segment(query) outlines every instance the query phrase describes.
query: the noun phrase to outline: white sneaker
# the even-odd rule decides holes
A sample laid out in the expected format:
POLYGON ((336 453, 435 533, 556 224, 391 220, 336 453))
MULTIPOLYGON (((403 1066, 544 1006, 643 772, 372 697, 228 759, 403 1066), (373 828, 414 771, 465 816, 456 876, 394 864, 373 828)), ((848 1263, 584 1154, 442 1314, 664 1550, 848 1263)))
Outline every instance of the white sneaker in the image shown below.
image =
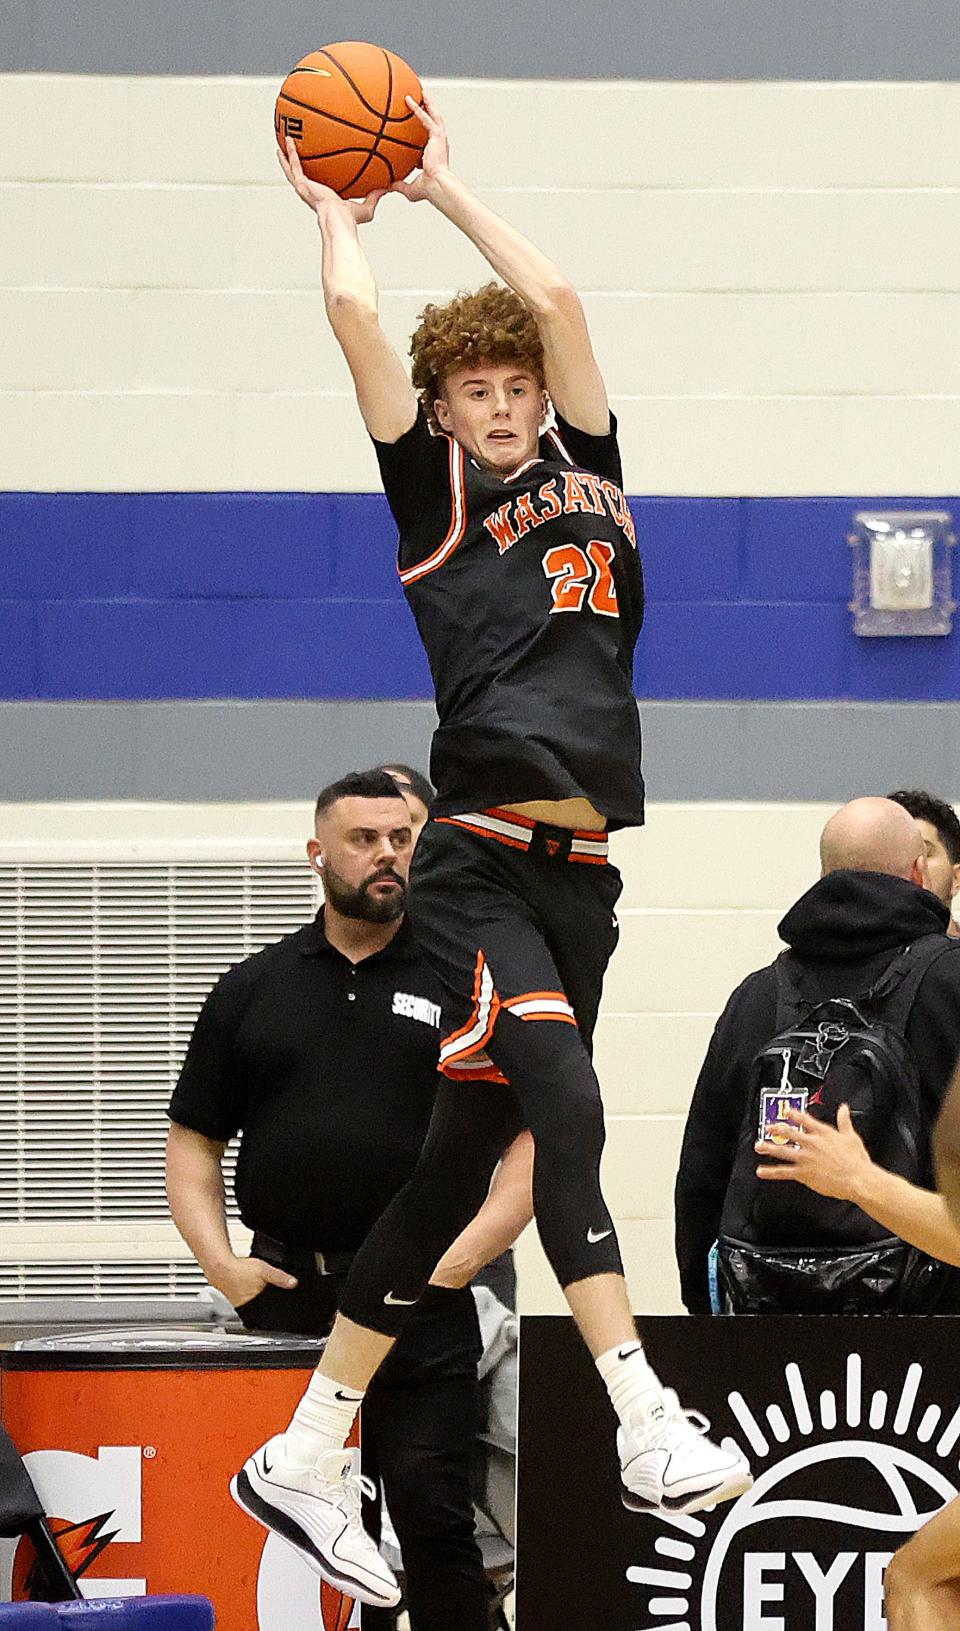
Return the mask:
POLYGON ((295 1547, 321 1577, 348 1595, 374 1607, 394 1607, 401 1595, 395 1576, 363 1528, 360 1507, 361 1493, 373 1498, 375 1491, 372 1481, 360 1473, 360 1453, 355 1448, 325 1453, 314 1468, 293 1467, 286 1461, 284 1435, 277 1435, 250 1456, 229 1486, 233 1498, 250 1516, 295 1547))
POLYGON ((658 1509, 668 1513, 692 1513, 739 1496, 751 1487, 753 1480, 749 1467, 739 1450, 716 1446, 706 1435, 710 1424, 699 1412, 683 1410, 673 1389, 664 1389, 664 1418, 618 1430, 617 1442, 621 1465, 621 1494, 624 1505, 631 1510, 649 1512, 658 1509))

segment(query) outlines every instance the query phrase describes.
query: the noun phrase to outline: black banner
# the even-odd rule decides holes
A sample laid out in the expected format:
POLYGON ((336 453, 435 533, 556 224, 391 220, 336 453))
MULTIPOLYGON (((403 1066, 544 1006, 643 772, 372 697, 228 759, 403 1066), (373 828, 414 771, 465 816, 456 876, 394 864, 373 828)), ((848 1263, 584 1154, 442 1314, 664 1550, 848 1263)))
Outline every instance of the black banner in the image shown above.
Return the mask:
POLYGON ((643 1318, 641 1324, 650 1357, 665 1384, 677 1388, 682 1404, 708 1416, 714 1440, 735 1439, 751 1461, 755 1486, 737 1501, 690 1518, 628 1513, 620 1501, 613 1413, 592 1361, 568 1318, 527 1316, 521 1320, 518 1491, 517 1631, 556 1631, 567 1626, 600 1631, 883 1631, 883 1570, 892 1552, 956 1492, 960 1478, 960 1318, 782 1319, 643 1318))

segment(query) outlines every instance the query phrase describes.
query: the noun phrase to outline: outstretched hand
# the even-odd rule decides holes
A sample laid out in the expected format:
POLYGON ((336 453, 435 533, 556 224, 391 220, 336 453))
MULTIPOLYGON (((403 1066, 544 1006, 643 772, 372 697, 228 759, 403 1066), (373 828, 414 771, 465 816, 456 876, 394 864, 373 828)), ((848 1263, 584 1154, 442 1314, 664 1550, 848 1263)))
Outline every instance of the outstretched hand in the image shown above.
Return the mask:
POLYGON ((754 1147, 757 1154, 774 1161, 775 1165, 759 1165, 756 1170, 759 1178, 769 1181, 796 1181, 822 1196, 844 1200, 855 1200, 860 1180, 864 1178, 873 1164, 865 1145, 853 1125, 849 1105, 841 1104, 838 1111, 836 1128, 819 1120, 807 1112, 787 1108, 782 1119, 796 1126, 800 1134, 796 1144, 779 1144, 766 1140, 757 1142, 754 1147))
POLYGON ((430 185, 440 171, 449 166, 449 140, 444 122, 437 108, 424 93, 422 106, 409 96, 405 97, 407 105, 423 125, 428 137, 423 153, 420 168, 412 179, 395 182, 390 191, 397 192, 414 203, 428 197, 430 185))
POLYGON ((376 189, 362 199, 344 200, 332 189, 307 177, 303 170, 298 150, 291 137, 286 139, 286 154, 278 148, 278 160, 286 178, 303 202, 318 215, 332 211, 339 211, 347 213, 355 225, 366 224, 373 219, 377 206, 388 189, 376 189))

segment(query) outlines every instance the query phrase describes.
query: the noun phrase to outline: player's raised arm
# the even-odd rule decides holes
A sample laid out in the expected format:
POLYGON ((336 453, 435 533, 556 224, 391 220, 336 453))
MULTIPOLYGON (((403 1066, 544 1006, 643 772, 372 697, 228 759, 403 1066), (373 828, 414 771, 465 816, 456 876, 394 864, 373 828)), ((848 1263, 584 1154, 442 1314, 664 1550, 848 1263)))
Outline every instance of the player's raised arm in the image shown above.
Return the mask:
POLYGON ((934 1133, 933 1146, 938 1186, 956 1224, 960 1229, 960 1064, 953 1075, 934 1133))
POLYGON ((420 175, 411 181, 396 183, 393 189, 413 201, 427 200, 471 240, 500 277, 521 297, 536 319, 543 344, 546 388, 556 408, 569 423, 591 435, 605 435, 611 426, 605 386, 594 355, 582 302, 571 282, 532 243, 479 200, 450 169, 448 141, 442 119, 426 96, 423 109, 407 99, 429 132, 420 175))
POLYGON ((295 145, 288 138, 286 155, 278 154, 285 175, 301 199, 316 213, 322 241, 322 283, 327 316, 353 377, 359 407, 368 432, 378 441, 394 442, 414 424, 418 404, 407 371, 380 325, 376 281, 359 239, 358 227, 372 220, 384 190, 371 193, 366 199, 347 202, 330 189, 305 177, 295 145))

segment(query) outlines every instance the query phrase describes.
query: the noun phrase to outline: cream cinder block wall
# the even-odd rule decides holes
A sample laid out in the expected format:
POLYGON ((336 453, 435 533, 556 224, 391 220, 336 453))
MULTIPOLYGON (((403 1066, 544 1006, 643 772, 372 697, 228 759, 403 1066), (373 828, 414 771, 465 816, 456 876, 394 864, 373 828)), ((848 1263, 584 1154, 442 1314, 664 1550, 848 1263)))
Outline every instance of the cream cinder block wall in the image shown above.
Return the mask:
MULTIPOLYGON (((781 949, 775 929, 786 908, 817 879, 817 838, 831 807, 817 804, 653 804, 645 829, 614 836, 613 853, 625 881, 620 906, 621 940, 609 971, 596 1039, 596 1062, 609 1115, 604 1187, 617 1223, 637 1311, 672 1312, 680 1307, 673 1255, 672 1191, 685 1113, 713 1024, 735 984, 781 949)), ((119 804, 0 804, 0 863, 258 858, 299 859, 313 818, 310 804, 169 805, 119 804)), ((531 1227, 523 1237, 519 1254, 522 1308, 527 1312, 551 1312, 564 1306, 531 1227)), ((32 1246, 20 1233, 8 1246, 21 1253, 32 1246)), ((130 1255, 142 1249, 136 1231, 129 1231, 130 1255)), ((89 1229, 78 1225, 80 1244, 89 1251, 89 1229)), ((160 1232, 174 1250, 173 1228, 160 1232)), ((155 1223, 143 1237, 159 1238, 155 1223)))
MULTIPOLYGON (((535 82, 439 81, 432 88, 450 123, 456 165, 490 202, 551 252, 581 287, 621 424, 627 485, 632 492, 719 495, 952 490, 960 425, 960 286, 951 249, 960 231, 960 86, 947 84, 535 82)), ((326 331, 317 287, 318 245, 307 214, 289 194, 275 165, 271 127, 275 83, 260 79, 192 79, 0 75, 0 486, 12 489, 376 489, 376 468, 354 411, 346 371, 326 331)), ((365 237, 382 287, 384 324, 403 349, 420 305, 484 277, 480 256, 428 208, 389 199, 365 237)))

